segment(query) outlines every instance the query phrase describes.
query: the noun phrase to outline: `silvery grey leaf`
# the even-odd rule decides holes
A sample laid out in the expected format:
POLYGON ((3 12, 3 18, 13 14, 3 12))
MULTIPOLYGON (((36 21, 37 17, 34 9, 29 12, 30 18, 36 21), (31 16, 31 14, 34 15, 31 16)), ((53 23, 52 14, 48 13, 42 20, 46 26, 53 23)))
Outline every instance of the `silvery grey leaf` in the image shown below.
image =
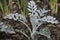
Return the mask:
POLYGON ((0 26, 3 25, 3 22, 0 22, 0 26))
POLYGON ((25 16, 24 16, 20 14, 16 13, 14 14, 12 13, 8 15, 3 17, 5 19, 12 19, 16 21, 20 21, 19 20, 26 22, 27 21, 25 16))
POLYGON ((43 29, 39 29, 41 30, 37 33, 39 34, 47 37, 48 38, 52 38, 50 37, 51 33, 49 30, 50 29, 44 28, 43 29))
POLYGON ((36 12, 37 8, 37 6, 35 2, 34 1, 30 1, 29 3, 28 1, 28 8, 29 12, 32 12, 32 14, 36 12))
POLYGON ((36 11, 38 12, 40 16, 45 16, 43 15, 47 14, 47 12, 51 11, 49 10, 45 10, 45 8, 41 9, 41 8, 38 10, 36 11))
POLYGON ((41 18, 41 21, 43 21, 54 24, 58 24, 59 23, 58 20, 55 20, 57 19, 52 16, 43 16, 45 17, 41 18))
POLYGON ((3 32, 11 34, 14 34, 15 33, 14 29, 10 26, 5 24, 2 22, 0 22, 1 23, 3 24, 0 24, 0 31, 3 32))

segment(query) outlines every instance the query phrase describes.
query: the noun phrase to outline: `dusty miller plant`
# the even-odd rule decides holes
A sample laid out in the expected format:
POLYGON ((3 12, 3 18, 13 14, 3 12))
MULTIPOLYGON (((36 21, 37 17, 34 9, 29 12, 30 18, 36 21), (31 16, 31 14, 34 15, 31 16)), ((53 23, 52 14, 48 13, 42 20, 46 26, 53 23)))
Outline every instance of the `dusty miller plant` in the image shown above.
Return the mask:
POLYGON ((59 23, 58 20, 56 20, 56 18, 53 17, 53 16, 45 16, 46 13, 49 12, 50 10, 45 10, 45 8, 42 9, 37 9, 37 6, 36 3, 34 1, 31 1, 28 3, 28 10, 29 10, 28 16, 29 15, 30 21, 32 26, 32 31, 31 28, 28 26, 28 24, 26 24, 27 20, 26 20, 26 17, 20 14, 17 13, 13 14, 12 13, 4 17, 3 17, 4 19, 12 19, 16 21, 19 21, 24 24, 27 28, 29 30, 30 33, 30 37, 24 31, 18 29, 15 29, 15 32, 18 32, 21 33, 26 36, 28 39, 32 39, 32 40, 38 40, 37 36, 38 34, 42 35, 46 37, 49 39, 51 38, 50 35, 52 34, 50 33, 49 29, 46 28, 43 28, 43 29, 39 29, 39 31, 36 30, 40 27, 41 27, 41 25, 46 22, 48 22, 48 23, 56 24, 59 23), (43 16, 43 17, 42 16, 43 16), (42 17, 42 18, 41 17, 42 17), (31 38, 30 38, 31 37, 31 38))
POLYGON ((13 28, 12 29, 11 25, 7 25, 3 22, 0 22, 0 31, 3 32, 13 34, 15 34, 15 32, 13 28))

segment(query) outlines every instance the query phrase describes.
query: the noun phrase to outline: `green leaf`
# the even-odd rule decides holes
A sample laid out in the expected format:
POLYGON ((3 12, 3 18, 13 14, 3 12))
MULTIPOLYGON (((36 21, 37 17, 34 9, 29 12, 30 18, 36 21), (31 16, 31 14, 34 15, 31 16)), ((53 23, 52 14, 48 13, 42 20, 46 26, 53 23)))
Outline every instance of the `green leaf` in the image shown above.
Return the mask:
POLYGON ((52 12, 53 13, 57 13, 58 11, 58 2, 57 1, 59 0, 50 0, 50 5, 52 12))
POLYGON ((0 8, 4 14, 3 5, 1 2, 2 1, 0 0, 0 8))
POLYGON ((17 0, 18 7, 20 10, 21 7, 21 5, 20 2, 21 4, 20 0, 17 0))
POLYGON ((4 2, 3 5, 4 11, 6 14, 6 16, 9 12, 8 5, 7 6, 7 1, 6 0, 2 1, 4 2))

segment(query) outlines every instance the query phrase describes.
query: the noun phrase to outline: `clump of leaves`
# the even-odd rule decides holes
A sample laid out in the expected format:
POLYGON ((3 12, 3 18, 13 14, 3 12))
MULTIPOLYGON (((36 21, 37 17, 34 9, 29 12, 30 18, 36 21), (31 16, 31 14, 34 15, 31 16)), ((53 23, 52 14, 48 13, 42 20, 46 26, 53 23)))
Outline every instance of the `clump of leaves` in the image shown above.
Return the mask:
POLYGON ((27 1, 23 0, 17 0, 17 4, 19 9, 21 10, 21 14, 27 17, 28 13, 28 8, 27 10, 28 6, 27 1))
POLYGON ((4 19, 12 19, 16 21, 18 20, 19 22, 20 20, 26 22, 26 20, 25 16, 22 15, 17 13, 14 14, 10 13, 10 14, 4 17, 4 19))
POLYGON ((18 8, 21 9, 21 0, 17 0, 18 8))
POLYGON ((0 22, 0 32, 10 33, 11 34, 15 34, 15 32, 13 28, 9 25, 7 25, 2 22, 0 22))
POLYGON ((29 39, 36 40, 38 40, 37 35, 38 34, 42 35, 46 37, 50 40, 52 38, 50 36, 51 34, 49 30, 50 29, 42 28, 44 29, 39 29, 40 31, 36 31, 38 30, 39 26, 40 28, 42 24, 43 26, 43 23, 48 22, 48 23, 57 24, 59 23, 57 19, 57 22, 56 19, 54 17, 50 16, 45 17, 45 14, 51 10, 45 10, 44 8, 40 10, 37 9, 37 6, 35 2, 34 1, 30 1, 29 3, 28 1, 28 7, 29 15, 28 13, 32 27, 32 29, 30 28, 28 24, 26 24, 26 17, 22 15, 17 13, 13 14, 12 13, 2 18, 6 19, 9 18, 7 19, 12 19, 16 21, 18 21, 24 24, 25 26, 26 28, 27 26, 28 31, 29 29, 30 35, 29 37, 25 32, 20 29, 19 31, 19 29, 15 29, 15 32, 17 32, 21 33, 29 39), (48 18, 51 17, 50 19, 48 18))
POLYGON ((4 0, 3 3, 4 14, 5 12, 7 16, 8 12, 9 14, 10 12, 8 8, 7 2, 8 1, 4 0))
POLYGON ((58 11, 58 0, 50 0, 50 6, 53 14, 56 14, 58 11))
POLYGON ((5 12, 6 15, 11 12, 9 10, 8 7, 7 2, 8 1, 4 0, 2 4, 2 0, 0 0, 0 8, 4 14, 5 12))
POLYGON ((0 1, 0 11, 1 9, 4 14, 3 4, 2 6, 1 0, 0 1))
POLYGON ((8 4, 10 8, 12 8, 12 4, 13 0, 8 0, 9 2, 9 4, 8 4))

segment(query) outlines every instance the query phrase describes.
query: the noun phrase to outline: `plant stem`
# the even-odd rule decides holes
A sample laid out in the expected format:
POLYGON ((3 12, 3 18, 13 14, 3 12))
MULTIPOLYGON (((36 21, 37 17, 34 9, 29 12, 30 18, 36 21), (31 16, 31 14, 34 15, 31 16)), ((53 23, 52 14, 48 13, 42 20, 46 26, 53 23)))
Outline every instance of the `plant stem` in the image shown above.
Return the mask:
POLYGON ((28 29, 31 34, 31 30, 28 25, 24 22, 20 20, 19 21, 25 25, 28 29))

